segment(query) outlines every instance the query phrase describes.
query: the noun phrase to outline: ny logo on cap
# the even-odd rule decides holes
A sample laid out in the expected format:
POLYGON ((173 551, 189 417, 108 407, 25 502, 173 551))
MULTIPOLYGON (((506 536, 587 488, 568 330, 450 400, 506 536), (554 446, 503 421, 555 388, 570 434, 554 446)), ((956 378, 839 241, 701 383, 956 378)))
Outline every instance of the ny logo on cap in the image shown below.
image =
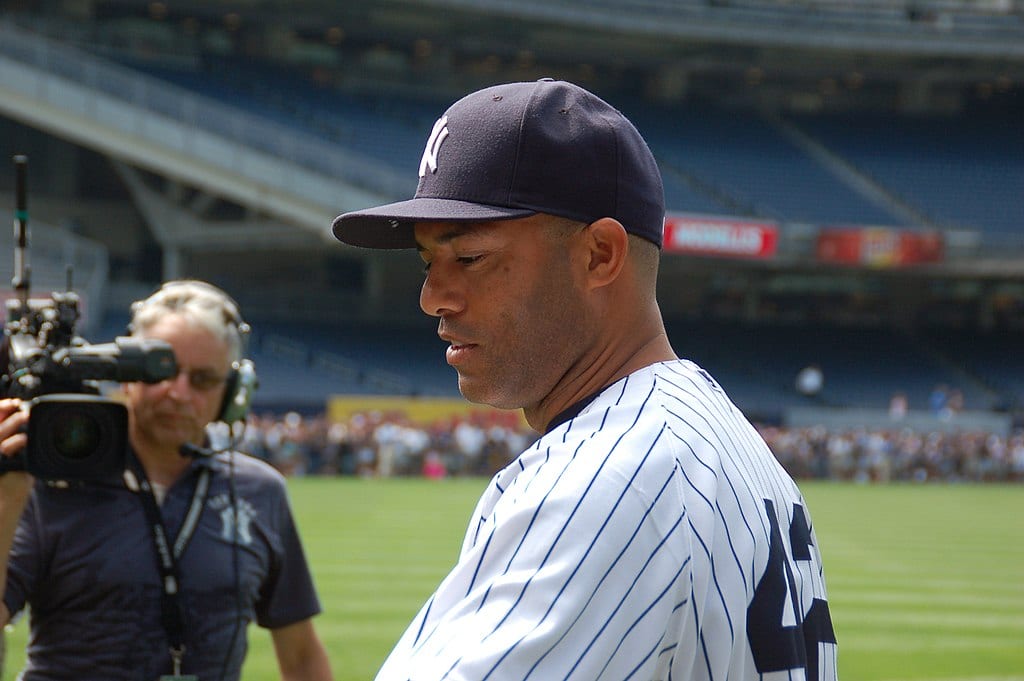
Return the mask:
POLYGON ((448 135, 447 122, 447 116, 442 116, 435 124, 425 147, 419 168, 419 178, 425 177, 428 167, 431 173, 436 172, 438 155, 441 146, 448 135))

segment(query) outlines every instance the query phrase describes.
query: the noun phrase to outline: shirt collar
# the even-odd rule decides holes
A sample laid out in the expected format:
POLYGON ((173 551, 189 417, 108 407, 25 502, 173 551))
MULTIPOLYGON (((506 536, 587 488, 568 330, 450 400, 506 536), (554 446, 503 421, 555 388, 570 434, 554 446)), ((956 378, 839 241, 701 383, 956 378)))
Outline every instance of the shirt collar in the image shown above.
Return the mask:
POLYGON ((545 430, 545 434, 550 433, 559 426, 569 421, 577 416, 601 394, 603 389, 587 396, 573 404, 553 417, 545 430))

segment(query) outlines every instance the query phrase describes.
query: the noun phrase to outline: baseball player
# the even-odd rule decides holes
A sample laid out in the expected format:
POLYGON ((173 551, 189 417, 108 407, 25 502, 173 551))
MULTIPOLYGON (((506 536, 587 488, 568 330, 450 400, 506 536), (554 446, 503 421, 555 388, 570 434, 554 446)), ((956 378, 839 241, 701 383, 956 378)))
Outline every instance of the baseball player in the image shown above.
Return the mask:
POLYGON ((663 184, 653 155, 631 122, 604 101, 574 84, 545 80, 488 87, 454 103, 434 126, 420 164, 418 190, 411 200, 338 216, 333 233, 344 242, 368 248, 417 248, 426 266, 420 306, 437 320, 465 398, 503 408, 520 408, 541 438, 494 478, 471 518, 458 563, 422 608, 378 673, 378 680, 499 679, 837 679, 836 648, 817 541, 803 496, 754 429, 707 371, 675 354, 667 339, 655 293, 664 217, 663 184))

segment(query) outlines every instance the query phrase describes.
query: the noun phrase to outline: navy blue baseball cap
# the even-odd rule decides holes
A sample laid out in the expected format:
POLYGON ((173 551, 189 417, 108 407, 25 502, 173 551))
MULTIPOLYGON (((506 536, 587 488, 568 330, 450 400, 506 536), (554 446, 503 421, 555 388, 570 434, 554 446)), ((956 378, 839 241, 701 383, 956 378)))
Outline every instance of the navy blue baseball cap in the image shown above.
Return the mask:
POLYGON ((544 80, 496 85, 470 94, 453 104, 434 125, 419 166, 419 183, 413 199, 343 214, 333 221, 333 233, 340 241, 356 246, 381 249, 415 248, 413 225, 417 222, 440 221, 478 222, 513 219, 544 213, 588 223, 607 216, 618 220, 626 230, 662 247, 665 210, 662 177, 652 153, 637 129, 622 113, 589 91, 566 81, 544 80))

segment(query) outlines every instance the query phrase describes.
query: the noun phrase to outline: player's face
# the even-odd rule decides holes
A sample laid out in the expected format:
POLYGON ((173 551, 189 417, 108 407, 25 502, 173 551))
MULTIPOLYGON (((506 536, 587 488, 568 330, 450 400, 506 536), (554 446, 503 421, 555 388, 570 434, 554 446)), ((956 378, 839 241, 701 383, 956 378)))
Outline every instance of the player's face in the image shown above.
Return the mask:
POLYGON ((420 299, 422 310, 440 318, 438 334, 450 344, 446 354, 447 361, 458 373, 460 391, 468 400, 508 409, 534 406, 548 396, 582 352, 575 340, 584 329, 586 320, 566 253, 566 232, 552 227, 552 217, 537 215, 528 218, 484 223, 418 223, 415 236, 426 268, 420 299))
POLYGON ((145 337, 163 340, 169 343, 173 350, 180 371, 176 377, 154 384, 132 383, 125 386, 129 406, 131 439, 135 446, 176 452, 184 442, 202 443, 205 426, 216 418, 222 401, 230 365, 230 352, 226 342, 206 329, 191 322, 179 315, 169 314, 161 319, 145 333, 145 337))

